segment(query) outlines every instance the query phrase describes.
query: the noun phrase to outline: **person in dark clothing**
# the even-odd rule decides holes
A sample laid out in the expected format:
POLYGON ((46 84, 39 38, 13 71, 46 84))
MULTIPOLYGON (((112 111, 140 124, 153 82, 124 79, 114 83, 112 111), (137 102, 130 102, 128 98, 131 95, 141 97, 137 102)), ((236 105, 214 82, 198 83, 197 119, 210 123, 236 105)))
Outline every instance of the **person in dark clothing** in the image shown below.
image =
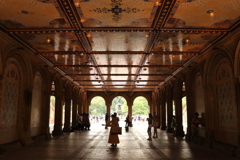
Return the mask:
POLYGON ((109 128, 108 127, 108 113, 106 113, 105 116, 105 129, 109 128))
POLYGON ((149 138, 146 140, 152 140, 151 135, 151 131, 153 124, 153 117, 151 113, 149 113, 149 118, 147 118, 148 123, 148 127, 147 131, 149 138))

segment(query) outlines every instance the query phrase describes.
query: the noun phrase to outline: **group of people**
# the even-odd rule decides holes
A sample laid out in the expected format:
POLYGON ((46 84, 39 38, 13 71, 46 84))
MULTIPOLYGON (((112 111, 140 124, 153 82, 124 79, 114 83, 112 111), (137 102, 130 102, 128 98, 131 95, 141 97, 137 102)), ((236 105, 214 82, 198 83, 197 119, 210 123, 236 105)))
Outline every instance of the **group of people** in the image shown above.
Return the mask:
POLYGON ((157 113, 154 113, 154 117, 151 113, 149 113, 149 117, 147 119, 148 123, 148 127, 147 131, 148 135, 148 139, 146 139, 151 141, 153 139, 151 138, 158 138, 157 131, 158 126, 159 128, 159 117, 155 114, 157 113), (152 127, 154 128, 153 135, 153 137, 152 136, 152 127))
POLYGON ((78 114, 77 119, 78 126, 79 132, 80 133, 84 131, 89 131, 90 129, 90 125, 89 114, 88 113, 84 113, 82 114, 78 114))

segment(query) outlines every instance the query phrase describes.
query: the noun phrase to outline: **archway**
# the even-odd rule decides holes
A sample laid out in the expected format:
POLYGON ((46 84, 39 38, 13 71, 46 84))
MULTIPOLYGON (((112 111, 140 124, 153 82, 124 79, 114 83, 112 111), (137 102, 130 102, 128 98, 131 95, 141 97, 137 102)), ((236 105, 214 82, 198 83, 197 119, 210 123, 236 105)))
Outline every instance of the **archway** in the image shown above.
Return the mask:
POLYGON ((89 108, 89 117, 91 125, 91 127, 103 125, 101 124, 105 124, 105 115, 107 111, 106 104, 105 100, 100 96, 96 96, 91 100, 89 108))
POLYGON ((126 116, 127 116, 128 112, 128 108, 126 99, 125 98, 121 96, 119 96, 115 97, 112 101, 112 103, 110 109, 110 113, 111 115, 115 113, 117 113, 118 117, 119 117, 120 121, 124 121, 126 116))
POLYGON ((55 84, 53 80, 51 88, 50 104, 50 110, 49 115, 50 113, 49 118, 49 131, 51 134, 54 128, 54 125, 55 111, 56 98, 55 97, 55 84))
POLYGON ((147 123, 146 119, 148 118, 148 114, 150 113, 150 108, 148 101, 145 97, 139 96, 135 98, 133 102, 132 111, 132 120, 133 126, 136 126, 141 127, 147 125, 147 123))

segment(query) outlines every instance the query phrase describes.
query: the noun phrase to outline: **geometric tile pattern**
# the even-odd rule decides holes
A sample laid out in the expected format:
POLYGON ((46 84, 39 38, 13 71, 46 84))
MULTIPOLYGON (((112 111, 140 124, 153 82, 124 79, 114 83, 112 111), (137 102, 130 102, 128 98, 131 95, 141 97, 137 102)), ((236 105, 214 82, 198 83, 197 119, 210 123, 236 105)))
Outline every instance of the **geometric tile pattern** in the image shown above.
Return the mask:
POLYGON ((19 95, 19 71, 15 63, 13 62, 9 62, 6 67, 3 81, 3 105, 1 117, 4 125, 12 124, 16 124, 17 120, 18 105, 19 95))
POLYGON ((219 129, 224 130, 232 131, 236 131, 237 129, 237 114, 236 116, 237 110, 236 105, 235 91, 233 77, 233 75, 231 71, 229 66, 225 64, 221 64, 223 65, 220 65, 218 70, 217 73, 217 85, 218 105, 218 115, 219 129))

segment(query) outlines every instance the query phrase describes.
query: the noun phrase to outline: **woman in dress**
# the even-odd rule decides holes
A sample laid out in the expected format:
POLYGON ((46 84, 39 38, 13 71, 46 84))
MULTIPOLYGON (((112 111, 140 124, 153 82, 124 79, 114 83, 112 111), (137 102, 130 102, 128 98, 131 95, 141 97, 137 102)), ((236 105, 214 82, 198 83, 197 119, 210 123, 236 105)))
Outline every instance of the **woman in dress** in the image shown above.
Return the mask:
POLYGON ((109 136, 108 143, 109 143, 113 144, 110 146, 115 147, 116 147, 119 142, 119 139, 117 134, 112 134, 111 129, 112 131, 112 127, 119 127, 118 121, 119 121, 118 117, 115 116, 117 115, 113 115, 111 116, 112 120, 110 122, 111 127, 109 136))

